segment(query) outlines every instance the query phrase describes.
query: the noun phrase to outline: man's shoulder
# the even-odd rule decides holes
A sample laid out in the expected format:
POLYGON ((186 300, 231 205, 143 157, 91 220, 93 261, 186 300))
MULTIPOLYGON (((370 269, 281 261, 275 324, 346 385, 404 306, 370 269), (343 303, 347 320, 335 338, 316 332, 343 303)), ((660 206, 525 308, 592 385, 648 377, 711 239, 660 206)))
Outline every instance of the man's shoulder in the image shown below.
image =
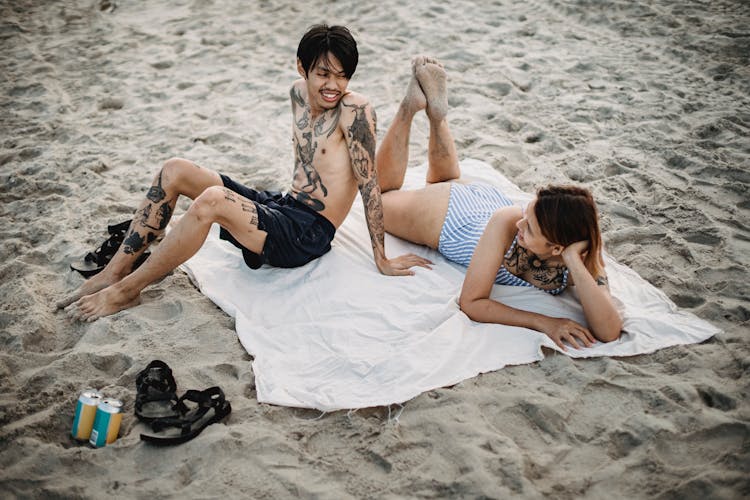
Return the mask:
POLYGON ((290 86, 289 94, 293 104, 304 104, 305 79, 299 79, 294 81, 291 87, 290 86))
POLYGON ((369 106, 370 103, 367 97, 359 93, 355 92, 348 92, 342 99, 341 101, 344 106, 351 107, 356 107, 369 106))
POLYGON ((375 121, 375 111, 366 96, 355 92, 349 92, 340 100, 341 115, 341 119, 339 123, 341 127, 346 128, 350 126, 352 122, 359 120, 375 121))

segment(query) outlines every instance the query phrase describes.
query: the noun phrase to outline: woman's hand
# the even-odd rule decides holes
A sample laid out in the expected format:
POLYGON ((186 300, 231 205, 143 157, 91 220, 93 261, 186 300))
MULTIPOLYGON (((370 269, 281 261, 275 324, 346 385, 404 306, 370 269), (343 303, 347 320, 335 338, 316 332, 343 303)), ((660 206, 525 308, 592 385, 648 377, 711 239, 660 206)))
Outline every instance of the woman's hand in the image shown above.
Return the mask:
POLYGON ((568 351, 562 341, 566 341, 576 349, 581 349, 580 341, 586 347, 591 347, 595 341, 594 337, 587 328, 572 320, 565 318, 559 318, 545 317, 542 326, 542 331, 556 343, 562 350, 568 351))
POLYGON ((566 265, 574 258, 582 259, 588 249, 589 245, 589 240, 583 240, 571 244, 565 247, 562 252, 561 256, 566 265))

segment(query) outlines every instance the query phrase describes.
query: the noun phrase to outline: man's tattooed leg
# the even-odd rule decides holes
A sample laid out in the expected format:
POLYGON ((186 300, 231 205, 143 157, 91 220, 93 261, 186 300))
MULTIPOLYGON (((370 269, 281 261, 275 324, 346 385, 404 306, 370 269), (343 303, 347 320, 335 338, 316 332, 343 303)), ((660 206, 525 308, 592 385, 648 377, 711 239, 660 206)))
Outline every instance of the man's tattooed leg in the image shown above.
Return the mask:
POLYGON ((169 200, 159 205, 155 215, 156 221, 156 226, 149 224, 149 220, 151 215, 153 204, 146 205, 140 212, 140 222, 143 227, 149 228, 158 231, 164 230, 168 224, 172 214, 172 209, 169 200))
POLYGON ((249 213, 249 218, 250 224, 257 228, 259 223, 256 204, 250 203, 242 202, 241 205, 243 211, 249 213))
POLYGON ((160 171, 157 178, 157 182, 155 186, 151 186, 146 196, 148 200, 157 203, 161 201, 166 197, 166 193, 162 187, 162 171, 160 171))
POLYGON ((130 255, 136 255, 145 249, 162 234, 168 224, 173 212, 175 201, 167 198, 167 194, 162 185, 163 169, 158 175, 154 184, 149 189, 143 204, 135 213, 134 220, 123 242, 122 247, 124 253, 130 255))

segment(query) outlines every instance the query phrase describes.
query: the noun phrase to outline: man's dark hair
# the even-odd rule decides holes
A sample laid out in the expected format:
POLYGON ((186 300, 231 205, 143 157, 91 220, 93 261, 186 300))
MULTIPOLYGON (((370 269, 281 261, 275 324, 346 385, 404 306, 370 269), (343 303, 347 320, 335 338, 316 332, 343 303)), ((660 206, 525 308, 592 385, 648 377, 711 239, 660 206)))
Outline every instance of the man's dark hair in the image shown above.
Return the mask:
POLYGON ((303 36, 298 47, 297 56, 300 60, 306 75, 320 59, 326 60, 329 53, 336 57, 341 63, 344 74, 347 79, 351 79, 358 63, 358 54, 357 45, 349 30, 343 26, 329 26, 325 24, 319 24, 311 27, 303 36))

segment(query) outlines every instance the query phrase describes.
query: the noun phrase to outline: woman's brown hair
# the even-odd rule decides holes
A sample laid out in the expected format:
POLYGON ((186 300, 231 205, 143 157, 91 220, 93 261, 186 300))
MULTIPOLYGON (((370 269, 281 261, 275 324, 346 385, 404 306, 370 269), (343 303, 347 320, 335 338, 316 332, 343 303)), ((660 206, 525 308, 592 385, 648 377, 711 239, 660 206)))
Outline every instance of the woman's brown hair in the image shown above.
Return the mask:
POLYGON ((538 190, 534 210, 538 223, 543 234, 550 242, 564 246, 583 240, 589 241, 589 246, 584 259, 584 265, 595 279, 603 275, 602 242, 598 219, 598 212, 592 194, 588 189, 576 186, 565 186, 551 185, 538 190))

